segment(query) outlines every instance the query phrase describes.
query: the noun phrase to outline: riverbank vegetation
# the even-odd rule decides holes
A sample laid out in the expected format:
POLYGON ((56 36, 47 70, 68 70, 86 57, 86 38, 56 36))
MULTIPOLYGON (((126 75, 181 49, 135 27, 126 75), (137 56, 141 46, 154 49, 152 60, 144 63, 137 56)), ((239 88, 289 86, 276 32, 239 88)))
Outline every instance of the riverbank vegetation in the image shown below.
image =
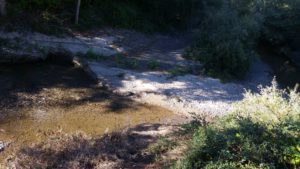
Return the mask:
POLYGON ((292 50, 300 50, 296 47, 300 42, 299 34, 300 22, 300 2, 297 0, 282 0, 278 1, 268 0, 250 0, 240 1, 234 0, 230 1, 222 0, 202 0, 202 11, 198 42, 188 50, 186 56, 195 59, 202 61, 205 65, 205 72, 210 75, 225 79, 236 78, 241 78, 245 76, 253 59, 256 55, 256 49, 258 41, 264 41, 276 48, 279 53, 289 55, 292 50))
POLYGON ((190 127, 189 131, 195 131, 192 138, 190 150, 183 159, 179 161, 174 165, 173 169, 194 169, 199 168, 212 169, 219 168, 217 169, 241 168, 245 169, 266 168, 266 169, 279 168, 283 169, 288 168, 300 168, 300 125, 299 121, 300 113, 300 96, 294 89, 288 92, 283 90, 278 89, 277 85, 274 81, 272 86, 260 89, 260 94, 255 94, 248 92, 245 93, 245 99, 235 105, 235 112, 216 119, 209 123, 193 123, 195 127, 190 127))

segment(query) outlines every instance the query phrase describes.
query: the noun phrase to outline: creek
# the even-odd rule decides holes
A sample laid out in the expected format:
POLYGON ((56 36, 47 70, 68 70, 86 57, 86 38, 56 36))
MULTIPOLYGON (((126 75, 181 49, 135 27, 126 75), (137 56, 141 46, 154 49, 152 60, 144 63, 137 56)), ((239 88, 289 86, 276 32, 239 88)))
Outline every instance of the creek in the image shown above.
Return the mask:
POLYGON ((90 136, 98 136, 107 132, 111 132, 142 123, 160 123, 168 121, 174 114, 170 111, 160 107, 137 103, 127 98, 116 95, 102 88, 98 87, 96 81, 90 77, 79 67, 67 62, 56 62, 52 60, 46 60, 33 63, 11 64, 0 65, 0 141, 9 142, 10 144, 4 151, 0 152, 0 162, 23 147, 49 139, 50 135, 56 132, 64 132, 68 134, 72 134, 80 131, 90 136))

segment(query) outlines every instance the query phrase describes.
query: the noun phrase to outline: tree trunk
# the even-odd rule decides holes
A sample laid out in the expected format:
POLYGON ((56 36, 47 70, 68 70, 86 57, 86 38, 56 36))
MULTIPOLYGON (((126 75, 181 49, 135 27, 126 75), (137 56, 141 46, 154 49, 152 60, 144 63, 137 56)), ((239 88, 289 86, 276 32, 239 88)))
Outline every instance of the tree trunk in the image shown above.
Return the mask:
POLYGON ((0 0, 0 16, 2 16, 6 15, 6 0, 0 0))
POLYGON ((77 25, 79 21, 79 16, 80 12, 81 0, 78 0, 77 5, 76 11, 75 22, 76 26, 77 25))

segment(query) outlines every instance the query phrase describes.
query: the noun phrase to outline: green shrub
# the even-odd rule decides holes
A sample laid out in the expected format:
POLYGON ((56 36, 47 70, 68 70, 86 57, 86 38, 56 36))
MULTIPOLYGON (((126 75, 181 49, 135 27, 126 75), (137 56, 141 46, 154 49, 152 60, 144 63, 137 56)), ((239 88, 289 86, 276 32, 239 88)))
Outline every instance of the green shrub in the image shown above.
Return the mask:
POLYGON ((182 76, 186 74, 191 73, 191 70, 189 68, 180 66, 178 66, 172 69, 168 70, 169 75, 170 73, 170 78, 178 76, 182 76))
POLYGON ((238 163, 232 162, 228 162, 224 161, 226 162, 209 163, 210 164, 206 165, 204 169, 253 169, 257 168, 255 166, 246 164, 247 165, 242 165, 238 163))
POLYGON ((90 51, 89 49, 85 55, 86 58, 93 60, 95 60, 99 61, 100 60, 104 60, 108 58, 104 56, 96 53, 91 50, 90 51))
POLYGON ((151 153, 157 155, 159 155, 168 151, 169 150, 170 150, 177 146, 177 143, 171 140, 164 137, 160 137, 157 142, 153 145, 152 145, 148 148, 150 152, 151 153))
POLYGON ((259 17, 254 18, 254 14, 251 12, 253 8, 242 9, 246 6, 249 6, 250 2, 237 5, 237 1, 216 0, 210 1, 204 0, 202 21, 200 28, 198 42, 193 46, 187 50, 186 57, 199 60, 204 64, 205 72, 212 76, 220 77, 224 79, 231 78, 241 78, 246 74, 249 68, 251 58, 254 54, 252 49, 259 31, 259 26, 260 24, 259 17))
POLYGON ((282 46, 288 44, 292 45, 293 42, 296 36, 297 37, 299 38, 300 29, 300 1, 296 0, 283 0, 274 2, 270 0, 269 0, 265 2, 264 16, 265 14, 265 19, 263 33, 263 38, 272 44, 276 46, 282 46))
POLYGON ((124 63, 123 61, 122 66, 123 66, 130 69, 137 69, 139 66, 139 61, 136 59, 124 59, 124 63))
POLYGON ((150 60, 150 61, 147 65, 148 68, 152 70, 155 70, 159 68, 160 67, 160 63, 158 61, 154 60, 150 60))
POLYGON ((243 77, 246 73, 251 63, 251 58, 256 55, 255 52, 258 40, 263 40, 271 44, 277 49, 288 48, 288 50, 299 50, 300 36, 300 0, 281 0, 277 1, 271 0, 242 0, 202 0, 201 19, 198 42, 186 51, 186 57, 199 60, 204 63, 205 72, 212 76, 220 77, 224 79, 229 78, 243 77))
POLYGON ((246 92, 244 100, 236 104, 234 112, 218 119, 207 126, 201 127, 196 131, 193 137, 193 145, 190 151, 185 158, 177 163, 174 168, 186 169, 207 168, 282 168, 300 168, 300 94, 293 90, 289 92, 278 89, 275 81, 271 87, 261 88, 259 95, 246 92))

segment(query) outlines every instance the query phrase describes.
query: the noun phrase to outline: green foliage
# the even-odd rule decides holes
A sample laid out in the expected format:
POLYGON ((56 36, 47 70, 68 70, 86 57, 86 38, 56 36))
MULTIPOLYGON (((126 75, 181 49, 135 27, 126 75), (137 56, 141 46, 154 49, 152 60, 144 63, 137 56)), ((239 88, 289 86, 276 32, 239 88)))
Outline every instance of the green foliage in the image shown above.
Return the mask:
POLYGON ((170 75, 170 77, 181 76, 191 72, 191 70, 185 67, 177 66, 179 67, 176 67, 168 71, 168 72, 170 75))
POLYGON ((132 69, 137 69, 139 66, 139 61, 135 59, 125 59, 123 63, 122 64, 124 67, 132 69))
POLYGON ((254 18, 254 14, 251 13, 250 2, 246 3, 246 1, 242 3, 239 1, 213 0, 214 1, 203 0, 203 20, 200 26, 199 40, 194 46, 187 50, 186 57, 199 60, 204 63, 205 72, 210 75, 220 77, 224 79, 237 78, 243 77, 249 68, 251 58, 253 54, 252 48, 255 42, 259 28, 259 17, 254 18), (244 9, 246 5, 248 8, 244 9))
POLYGON ((20 29, 25 30, 32 30, 37 31, 42 33, 59 35, 65 32, 66 28, 64 25, 66 20, 73 18, 73 11, 67 10, 73 8, 74 0, 65 0, 63 1, 53 0, 8 0, 7 2, 7 9, 8 15, 4 18, 0 18, 0 22, 6 29, 11 30, 16 30, 20 29))
POLYGON ((45 10, 58 9, 58 8, 62 9, 64 4, 75 2, 74 0, 63 0, 65 1, 57 0, 8 0, 8 3, 14 7, 16 11, 17 10, 29 9, 32 10, 45 10))
POLYGON ((238 163, 232 162, 222 162, 212 163, 212 162, 208 164, 203 168, 206 169, 256 169, 256 167, 255 166, 246 164, 247 165, 242 165, 238 163))
POLYGON ((89 50, 85 55, 88 59, 97 60, 103 60, 107 59, 105 56, 97 54, 91 50, 89 50))
POLYGON ((158 69, 160 65, 160 63, 159 62, 155 60, 151 60, 148 64, 147 67, 152 70, 158 69))
POLYGON ((204 63, 205 72, 209 75, 219 77, 223 79, 240 78, 244 76, 247 72, 251 63, 252 57, 256 55, 255 50, 258 40, 263 40, 268 42, 278 49, 286 47, 290 50, 298 50, 300 41, 300 0, 281 0, 277 1, 271 0, 245 0, 241 1, 237 0, 202 0, 202 11, 201 15, 202 21, 200 27, 198 42, 187 51, 186 57, 199 60, 204 63))
POLYGON ((128 58, 124 55, 120 53, 120 54, 115 55, 114 58, 115 63, 119 65, 117 66, 119 66, 131 69, 137 69, 139 66, 139 61, 136 59, 132 58, 128 58))
POLYGON ((272 86, 261 89, 259 94, 254 94, 247 92, 244 100, 236 104, 234 112, 218 119, 215 122, 200 128, 194 133, 191 151, 187 154, 185 158, 177 163, 174 168, 186 169, 207 168, 243 168, 247 169, 258 168, 264 168, 268 169, 279 168, 300 168, 300 94, 293 90, 289 92, 278 89, 274 81, 272 86))
POLYGON ((270 0, 268 0, 265 4, 264 12, 265 20, 263 32, 263 39, 267 41, 276 47, 281 46, 281 47, 287 45, 292 48, 292 50, 298 49, 298 46, 300 42, 300 35, 299 37, 300 29, 300 0, 283 0, 274 2, 270 0))
POLYGON ((199 0, 163 0, 159 1, 139 0, 104 0, 98 1, 88 0, 82 1, 80 16, 79 25, 73 25, 76 5, 77 1, 73 0, 8 0, 8 18, 7 22, 14 21, 10 23, 21 27, 25 25, 29 27, 35 31, 39 31, 43 33, 51 33, 51 31, 47 29, 50 24, 50 29, 65 28, 66 24, 70 28, 88 29, 96 27, 107 26, 135 29, 148 32, 157 31, 164 31, 173 28, 184 28, 187 22, 194 10, 199 0), (43 18, 46 13, 47 18, 43 18))
POLYGON ((167 152, 167 151, 172 149, 177 146, 177 143, 171 140, 164 137, 160 137, 157 142, 158 143, 154 143, 156 144, 150 146, 149 149, 150 153, 157 155, 161 155, 163 153, 167 152))

